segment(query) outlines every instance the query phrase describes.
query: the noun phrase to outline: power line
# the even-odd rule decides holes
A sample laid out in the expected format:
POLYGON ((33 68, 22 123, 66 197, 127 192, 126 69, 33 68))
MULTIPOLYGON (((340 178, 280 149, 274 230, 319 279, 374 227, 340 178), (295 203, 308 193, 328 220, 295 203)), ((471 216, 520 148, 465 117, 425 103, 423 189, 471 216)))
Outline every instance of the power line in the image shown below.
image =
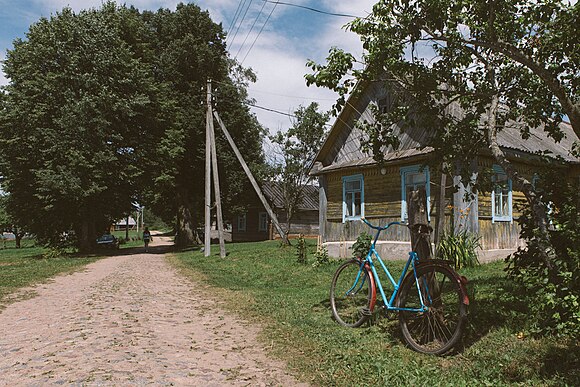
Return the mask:
POLYGON ((254 104, 247 102, 245 103, 248 105, 257 108, 267 111, 287 116, 293 118, 297 118, 296 116, 292 114, 279 111, 274 109, 268 108, 254 104))
POLYGON ((240 66, 242 65, 251 51, 255 44, 271 17, 278 4, 276 2, 271 10, 267 18, 253 42, 240 64, 240 66))
POLYGON ((241 27, 249 9, 253 0, 249 0, 248 5, 246 8, 244 13, 239 23, 235 33, 234 34, 230 42, 230 46, 234 44, 233 43, 241 27))
POLYGON ((227 32, 228 36, 226 39, 227 40, 230 36, 230 32, 233 30, 234 26, 238 20, 239 12, 240 14, 240 8, 243 6, 241 5, 247 1, 245 0, 240 0, 240 2, 238 4, 238 8, 236 8, 236 12, 234 13, 234 17, 233 17, 227 32))
POLYGON ((240 0, 238 4, 238 6, 234 14, 233 20, 232 21, 229 27, 227 32, 227 36, 226 41, 230 38, 231 35, 230 34, 235 26, 236 23, 243 5, 248 0, 240 0))
POLYGON ((311 11, 327 15, 341 17, 356 18, 360 18, 360 16, 357 16, 348 14, 344 14, 329 12, 313 8, 306 6, 295 4, 278 1, 268 0, 262 0, 262 1, 275 4, 278 5, 278 4, 288 6, 305 9, 311 11))
POLYGON ((234 58, 234 60, 235 60, 241 51, 251 33, 254 28, 254 27, 262 14, 264 8, 266 4, 266 2, 263 2, 263 4, 251 27, 247 34, 243 42, 240 46, 234 58))

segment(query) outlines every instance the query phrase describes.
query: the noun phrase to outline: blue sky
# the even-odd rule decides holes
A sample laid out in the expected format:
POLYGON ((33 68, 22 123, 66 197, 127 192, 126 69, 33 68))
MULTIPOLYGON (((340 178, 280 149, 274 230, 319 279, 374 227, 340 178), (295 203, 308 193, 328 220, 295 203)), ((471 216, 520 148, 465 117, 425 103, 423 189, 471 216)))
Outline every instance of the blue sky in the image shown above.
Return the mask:
MULTIPOLYGON (((232 57, 239 51, 238 60, 246 58, 243 64, 254 69, 258 76, 258 82, 250 87, 250 95, 256 99, 258 105, 288 113, 293 112, 300 104, 305 105, 316 100, 325 109, 329 109, 336 97, 331 91, 306 86, 303 77, 309 70, 304 66, 308 58, 321 62, 326 56, 330 47, 339 46, 359 56, 362 50, 357 37, 341 28, 350 18, 324 15, 303 9, 280 4, 276 5, 258 0, 194 0, 203 9, 208 9, 213 20, 222 23, 226 31, 231 31, 228 46, 232 57), (243 11, 247 10, 245 18, 240 17, 233 28, 232 22, 239 5, 244 5, 243 11), (248 51, 273 8, 272 14, 252 49, 248 51), (250 28, 255 21, 255 28, 250 33, 250 28), (236 38, 231 40, 237 29, 236 38)), ((48 17, 68 5, 75 11, 100 6, 102 0, 0 0, 0 60, 5 58, 6 50, 12 48, 12 41, 17 38, 24 38, 29 25, 43 16, 48 17)), ((351 0, 347 1, 331 0, 287 0, 283 1, 329 12, 364 16, 369 13, 376 0, 351 0)), ((253 108, 261 123, 272 131, 289 128, 291 124, 289 117, 253 108)), ((155 10, 162 7, 174 10, 179 1, 167 0, 128 0, 124 3, 142 9, 155 10)), ((0 85, 9 82, 0 71, 0 85)))

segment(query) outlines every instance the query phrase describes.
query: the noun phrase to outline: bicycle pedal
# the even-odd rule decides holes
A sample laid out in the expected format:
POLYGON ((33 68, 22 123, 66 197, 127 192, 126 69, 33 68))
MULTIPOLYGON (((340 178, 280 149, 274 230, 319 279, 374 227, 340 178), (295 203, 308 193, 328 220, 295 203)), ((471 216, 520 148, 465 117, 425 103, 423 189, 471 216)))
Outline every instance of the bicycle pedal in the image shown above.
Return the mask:
POLYGON ((372 314, 371 310, 368 308, 365 308, 361 309, 361 314, 364 316, 371 316, 372 314))

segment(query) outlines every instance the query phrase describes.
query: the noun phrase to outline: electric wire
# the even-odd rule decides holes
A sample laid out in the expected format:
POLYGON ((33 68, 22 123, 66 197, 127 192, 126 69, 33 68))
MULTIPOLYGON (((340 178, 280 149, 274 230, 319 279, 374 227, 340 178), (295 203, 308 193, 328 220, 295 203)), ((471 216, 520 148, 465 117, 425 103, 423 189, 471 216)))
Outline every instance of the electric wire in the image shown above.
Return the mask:
POLYGON ((240 63, 240 67, 244 63, 249 54, 253 48, 257 40, 261 34, 271 17, 273 13, 277 6, 277 4, 274 4, 274 6, 271 10, 267 18, 262 26, 260 30, 246 54, 243 59, 240 63))
POLYGON ((267 3, 265 2, 263 2, 262 7, 261 7, 259 12, 254 21, 244 40, 240 46, 234 58, 234 60, 236 59, 241 51, 247 40, 254 28, 257 22, 262 14, 264 8, 267 3))
POLYGON ((340 17, 357 18, 363 18, 360 16, 353 15, 347 14, 335 13, 321 10, 306 6, 278 1, 268 0, 260 0, 262 1, 278 5, 278 4, 293 7, 300 8, 319 13, 327 15, 340 17))
POLYGON ((229 27, 227 31, 227 35, 226 42, 230 37, 230 33, 233 29, 237 20, 242 4, 244 4, 246 0, 240 0, 238 4, 238 6, 235 12, 229 27))
POLYGON ((248 11, 251 5, 253 0, 249 0, 248 5, 246 8, 244 13, 239 23, 235 33, 234 34, 229 44, 232 45, 246 17, 248 11))

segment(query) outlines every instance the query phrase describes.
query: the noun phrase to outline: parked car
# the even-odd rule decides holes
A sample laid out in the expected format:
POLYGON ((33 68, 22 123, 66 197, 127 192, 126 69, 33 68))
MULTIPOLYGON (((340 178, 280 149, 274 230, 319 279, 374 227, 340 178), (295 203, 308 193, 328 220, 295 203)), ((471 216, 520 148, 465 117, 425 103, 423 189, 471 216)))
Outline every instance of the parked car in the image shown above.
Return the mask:
POLYGON ((118 249, 119 247, 119 241, 114 235, 110 234, 105 234, 96 239, 97 245, 99 247, 105 248, 118 249))

